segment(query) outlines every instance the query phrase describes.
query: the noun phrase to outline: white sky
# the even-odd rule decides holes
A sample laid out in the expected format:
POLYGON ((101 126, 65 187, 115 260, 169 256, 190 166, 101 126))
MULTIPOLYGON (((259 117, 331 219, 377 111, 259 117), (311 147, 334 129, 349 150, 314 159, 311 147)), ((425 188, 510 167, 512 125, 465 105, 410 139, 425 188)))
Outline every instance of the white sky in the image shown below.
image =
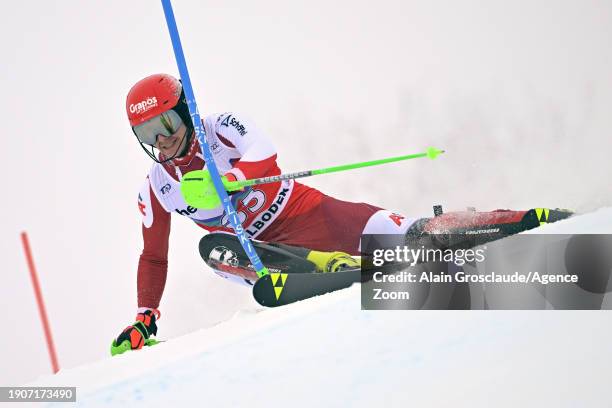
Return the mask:
MULTIPOLYGON (((585 210, 612 204, 612 192, 609 187, 612 107, 612 3, 608 1, 507 1, 491 0, 335 1, 314 0, 297 4, 282 1, 234 2, 174 0, 175 12, 201 114, 233 110, 246 113, 275 140, 283 170, 294 171, 419 151, 430 144, 448 149, 448 155, 435 162, 419 161, 315 178, 308 183, 342 199, 369 202, 413 215, 428 215, 432 204, 441 203, 451 210, 474 205, 482 209, 557 206, 585 210)), ((135 305, 135 270, 141 247, 137 192, 151 163, 132 136, 124 111, 124 96, 135 81, 153 72, 177 73, 160 2, 139 0, 94 2, 25 0, 4 6, 0 37, 4 157, 0 164, 4 179, 0 237, 3 259, 0 305, 4 322, 0 338, 0 384, 16 384, 50 371, 47 354, 18 235, 21 230, 29 231, 62 367, 106 357, 111 338, 132 321, 135 305)), ((173 224, 169 278, 162 305, 161 336, 172 337, 215 323, 252 304, 247 291, 227 284, 205 270, 196 249, 201 230, 178 217, 173 224)))

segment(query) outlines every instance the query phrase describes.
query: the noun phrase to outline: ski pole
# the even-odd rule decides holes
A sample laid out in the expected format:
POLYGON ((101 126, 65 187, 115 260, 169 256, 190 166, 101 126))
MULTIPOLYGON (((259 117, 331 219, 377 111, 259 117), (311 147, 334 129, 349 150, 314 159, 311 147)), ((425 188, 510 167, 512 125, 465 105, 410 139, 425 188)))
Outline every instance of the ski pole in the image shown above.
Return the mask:
POLYGON ((241 190, 243 187, 276 182, 284 180, 300 178, 349 170, 385 164, 394 162, 427 157, 431 159, 435 159, 440 154, 444 153, 444 150, 440 150, 433 147, 429 147, 426 152, 370 161, 361 162, 331 167, 313 170, 302 171, 298 172, 283 174, 277 176, 273 176, 240 181, 225 182, 226 190, 231 191, 241 190))
MULTIPOLYGON (((277 182, 285 180, 294 179, 355 169, 379 165, 412 159, 427 157, 433 159, 446 151, 437 149, 433 147, 429 147, 425 152, 382 159, 355 163, 325 168, 313 170, 302 171, 260 178, 238 181, 225 181, 224 186, 227 191, 235 191, 243 189, 244 187, 277 182)), ((208 184, 208 175, 201 171, 194 171, 186 174, 181 181, 181 190, 185 198, 202 197, 199 193, 205 189, 208 184)), ((204 206, 211 208, 215 206, 214 201, 209 204, 204 206)))
POLYGON ((238 239, 250 260, 259 277, 269 274, 267 269, 262 263, 251 242, 246 235, 239 218, 228 196, 214 161, 212 153, 206 139, 205 130, 200 117, 189 75, 174 14, 170 0, 161 0, 177 64, 182 82, 183 89, 193 123, 196 135, 201 147, 217 197, 220 200, 238 239))

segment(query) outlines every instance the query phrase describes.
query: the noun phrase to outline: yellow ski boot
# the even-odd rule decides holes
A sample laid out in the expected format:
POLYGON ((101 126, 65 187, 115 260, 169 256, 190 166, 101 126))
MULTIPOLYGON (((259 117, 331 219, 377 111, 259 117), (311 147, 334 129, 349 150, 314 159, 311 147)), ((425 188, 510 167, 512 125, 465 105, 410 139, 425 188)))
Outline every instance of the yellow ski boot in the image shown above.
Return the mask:
POLYGON ((359 258, 354 258, 346 253, 337 251, 333 252, 324 252, 311 250, 307 256, 307 259, 316 265, 317 272, 326 273, 333 273, 345 269, 353 269, 360 268, 361 263, 359 258))

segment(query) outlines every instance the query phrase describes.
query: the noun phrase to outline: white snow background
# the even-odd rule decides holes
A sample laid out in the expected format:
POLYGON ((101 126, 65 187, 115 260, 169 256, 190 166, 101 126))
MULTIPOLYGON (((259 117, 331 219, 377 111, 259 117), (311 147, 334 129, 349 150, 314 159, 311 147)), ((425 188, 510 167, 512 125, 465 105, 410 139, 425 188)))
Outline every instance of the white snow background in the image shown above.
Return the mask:
MULTIPOLYGON (((275 1, 220 3, 175 0, 174 8, 201 114, 234 110, 248 114, 275 141, 283 171, 295 171, 419 151, 430 144, 447 149, 448 154, 434 162, 421 160, 312 178, 307 183, 342 199, 369 202, 416 216, 429 215, 432 204, 440 203, 450 210, 472 205, 481 209, 559 206, 585 211, 612 205, 612 192, 608 182, 612 102, 612 3, 605 1, 353 1, 291 3, 275 1)), ((0 385, 20 385, 50 371, 46 347, 18 234, 28 230, 62 368, 69 368, 107 358, 110 341, 133 319, 136 306, 136 266, 141 247, 137 193, 151 163, 131 134, 124 112, 125 95, 135 81, 154 72, 177 72, 160 2, 134 1, 79 2, 74 1, 23 1, 4 6, 0 34, 3 143, 3 192, 0 237, 3 261, 0 289, 0 385)), ((579 360, 584 350, 596 373, 604 375, 603 364, 611 360, 601 336, 611 336, 608 312, 501 313, 441 312, 378 313, 362 317, 344 311, 358 307, 339 295, 330 300, 329 326, 311 326, 298 320, 301 336, 287 332, 282 339, 315 347, 315 353, 305 356, 330 380, 327 390, 333 390, 333 352, 344 342, 361 341, 364 352, 370 347, 363 338, 349 339, 351 327, 361 327, 360 319, 372 319, 372 326, 401 321, 414 337, 374 336, 373 342, 403 342, 408 350, 426 341, 425 326, 437 328, 436 337, 493 324, 509 328, 500 345, 518 335, 520 351, 548 374, 546 347, 565 333, 568 342, 567 359, 579 360), (529 334, 534 327, 543 328, 531 343, 529 334)), ((239 313, 234 324, 242 324, 255 306, 248 291, 217 278, 205 268, 196 250, 202 230, 178 216, 173 223, 168 281, 161 308, 160 337, 173 338, 224 322, 239 313)), ((480 331, 474 345, 461 350, 470 361, 453 381, 469 386, 470 367, 486 367, 492 356, 475 351, 489 339, 480 331)), ((383 360, 353 375, 364 381, 388 365, 383 360)), ((296 385, 299 372, 264 372, 296 385)), ((425 359, 414 369, 432 373, 437 364, 425 359)), ((235 361, 227 367, 249 367, 249 361, 235 361)), ((400 391, 410 393, 400 379, 392 379, 400 391)), ((210 363, 211 379, 220 367, 210 363)), ((188 340, 176 343, 190 351, 188 340)))

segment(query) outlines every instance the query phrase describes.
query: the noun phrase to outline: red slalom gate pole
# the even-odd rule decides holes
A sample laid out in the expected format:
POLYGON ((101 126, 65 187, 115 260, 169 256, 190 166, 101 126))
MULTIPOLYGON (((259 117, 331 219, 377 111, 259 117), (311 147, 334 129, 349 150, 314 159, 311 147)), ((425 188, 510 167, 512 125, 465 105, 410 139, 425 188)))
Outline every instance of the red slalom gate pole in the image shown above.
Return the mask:
POLYGON ((46 339, 48 351, 50 356, 52 368, 54 373, 59 372, 59 365, 54 345, 50 327, 40 286, 29 243, 28 237, 26 232, 21 232, 21 238, 31 278, 40 315, 46 339))

